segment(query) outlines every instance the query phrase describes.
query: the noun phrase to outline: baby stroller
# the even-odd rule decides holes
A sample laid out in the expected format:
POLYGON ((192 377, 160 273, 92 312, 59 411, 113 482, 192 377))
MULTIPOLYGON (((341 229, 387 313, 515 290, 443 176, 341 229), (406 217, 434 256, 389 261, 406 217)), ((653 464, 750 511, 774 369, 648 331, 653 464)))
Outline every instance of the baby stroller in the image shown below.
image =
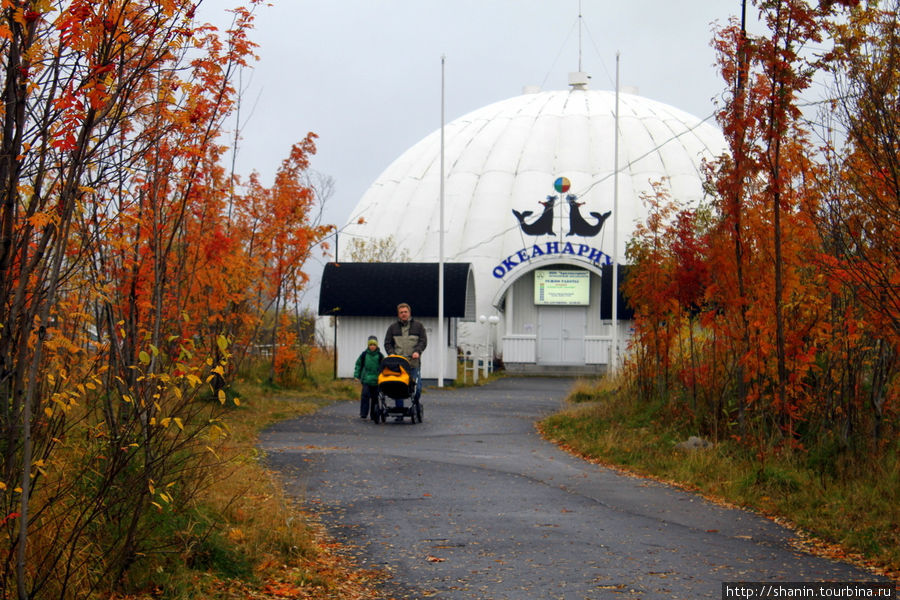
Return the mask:
POLYGON ((413 424, 422 422, 423 410, 420 402, 415 398, 416 384, 410 374, 410 363, 405 357, 397 355, 389 355, 382 360, 378 380, 378 400, 372 415, 374 423, 385 422, 388 415, 393 415, 401 420, 409 416, 413 424), (386 398, 395 399, 410 400, 401 408, 394 406, 387 406, 386 398))

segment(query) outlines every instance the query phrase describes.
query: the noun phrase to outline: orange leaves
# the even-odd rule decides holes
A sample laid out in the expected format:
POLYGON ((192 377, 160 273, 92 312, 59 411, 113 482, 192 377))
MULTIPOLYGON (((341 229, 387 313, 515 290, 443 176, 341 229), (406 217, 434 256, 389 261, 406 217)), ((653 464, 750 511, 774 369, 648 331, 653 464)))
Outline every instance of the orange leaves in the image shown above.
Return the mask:
POLYGON ((51 223, 58 223, 58 216, 56 213, 38 212, 27 219, 28 223, 33 227, 37 229, 41 229, 51 223))
POLYGON ((303 592, 302 588, 301 588, 289 583, 279 582, 271 582, 266 584, 262 591, 267 594, 273 595, 280 598, 299 598, 303 592))

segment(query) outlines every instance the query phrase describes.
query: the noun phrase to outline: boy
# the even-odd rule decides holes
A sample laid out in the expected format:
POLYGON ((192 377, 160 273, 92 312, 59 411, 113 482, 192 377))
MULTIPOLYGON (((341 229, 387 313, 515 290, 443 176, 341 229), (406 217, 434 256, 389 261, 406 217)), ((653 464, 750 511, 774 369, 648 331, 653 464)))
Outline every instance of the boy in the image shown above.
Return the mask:
POLYGON ((360 403, 360 418, 364 419, 373 414, 376 406, 378 395, 378 376, 381 362, 385 357, 378 347, 378 340, 376 336, 368 336, 367 347, 358 358, 355 365, 354 378, 358 379, 362 385, 360 403))

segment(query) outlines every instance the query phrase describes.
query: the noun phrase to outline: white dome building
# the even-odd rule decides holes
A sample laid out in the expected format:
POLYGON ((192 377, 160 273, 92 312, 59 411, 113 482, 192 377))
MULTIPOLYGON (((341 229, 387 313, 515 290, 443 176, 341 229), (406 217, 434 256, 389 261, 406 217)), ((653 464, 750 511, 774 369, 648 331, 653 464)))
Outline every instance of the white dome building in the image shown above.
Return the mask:
MULTIPOLYGON (((631 94, 619 94, 618 191, 616 203, 615 151, 616 93, 575 86, 571 90, 530 93, 488 105, 444 125, 444 261, 471 263, 474 269, 477 315, 499 316, 497 328, 477 322, 460 325, 459 344, 483 344, 487 336, 508 369, 524 371, 598 371, 609 362, 612 331, 609 291, 601 314, 604 269, 609 279, 613 257, 622 263, 627 242, 636 222, 646 217, 642 195, 651 191, 653 182, 664 181, 674 199, 695 204, 703 198, 702 162, 719 156, 727 147, 719 129, 676 108, 631 94), (613 227, 619 230, 615 249, 613 227)), ((369 240, 392 236, 399 249, 407 251, 412 261, 436 262, 440 259, 441 133, 438 129, 397 158, 365 192, 342 232, 341 261, 349 259, 346 241, 356 237, 369 240)), ((620 325, 616 338, 625 339, 628 323, 620 325)))

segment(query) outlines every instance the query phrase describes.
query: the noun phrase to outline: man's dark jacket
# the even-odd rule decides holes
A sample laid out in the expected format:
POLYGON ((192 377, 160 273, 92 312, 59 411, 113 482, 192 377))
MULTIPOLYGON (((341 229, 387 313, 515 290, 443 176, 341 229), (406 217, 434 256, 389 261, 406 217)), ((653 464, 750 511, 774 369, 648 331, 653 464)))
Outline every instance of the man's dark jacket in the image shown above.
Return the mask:
POLYGON ((427 337, 425 327, 419 322, 411 318, 406 324, 398 320, 391 324, 386 333, 383 348, 389 354, 395 354, 403 356, 409 360, 412 368, 420 368, 420 360, 411 358, 413 353, 417 352, 421 355, 427 345, 427 337))

